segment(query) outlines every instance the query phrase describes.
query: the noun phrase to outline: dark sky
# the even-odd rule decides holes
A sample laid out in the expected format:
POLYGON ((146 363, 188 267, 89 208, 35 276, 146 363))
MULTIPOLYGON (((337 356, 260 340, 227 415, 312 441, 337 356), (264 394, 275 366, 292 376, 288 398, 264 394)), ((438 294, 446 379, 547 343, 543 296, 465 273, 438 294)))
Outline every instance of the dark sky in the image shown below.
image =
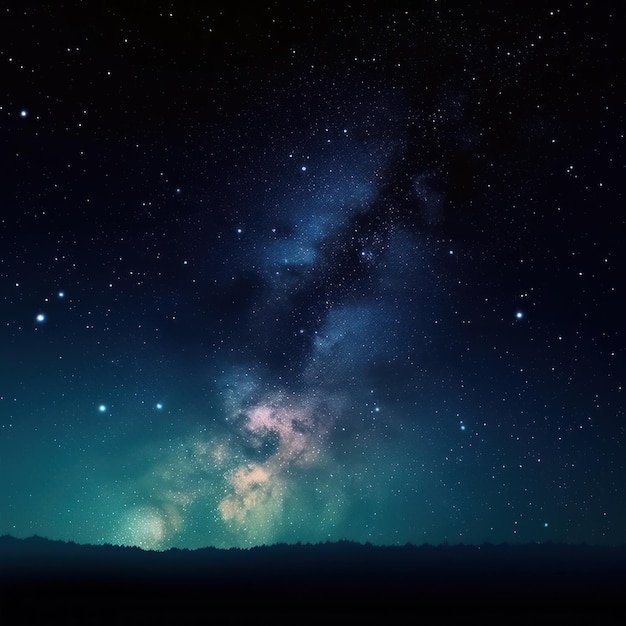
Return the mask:
POLYGON ((626 542, 624 367, 624 8, 620 3, 428 2, 4 2, 0 22, 0 534, 163 548, 223 547, 346 539, 377 544, 551 541, 616 545, 626 542))

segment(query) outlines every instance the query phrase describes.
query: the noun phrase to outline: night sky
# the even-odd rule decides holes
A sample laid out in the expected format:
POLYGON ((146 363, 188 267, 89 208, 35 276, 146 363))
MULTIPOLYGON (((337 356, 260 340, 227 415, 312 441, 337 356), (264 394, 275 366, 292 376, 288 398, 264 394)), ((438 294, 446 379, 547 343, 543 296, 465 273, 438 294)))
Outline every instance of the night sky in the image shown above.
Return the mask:
POLYGON ((227 547, 347 540, 377 544, 548 542, 619 544, 626 542, 625 292, 624 7, 621 2, 413 2, 26 2, 2 3, 0 35, 0 534, 139 546, 147 549, 227 547))

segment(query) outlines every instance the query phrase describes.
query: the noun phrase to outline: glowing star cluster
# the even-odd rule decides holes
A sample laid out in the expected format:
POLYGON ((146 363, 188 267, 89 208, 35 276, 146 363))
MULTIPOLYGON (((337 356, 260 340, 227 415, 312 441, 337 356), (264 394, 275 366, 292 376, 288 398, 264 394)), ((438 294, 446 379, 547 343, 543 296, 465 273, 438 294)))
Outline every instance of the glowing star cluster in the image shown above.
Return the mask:
POLYGON ((277 395, 270 400, 252 407, 247 413, 243 433, 249 440, 249 444, 259 451, 266 447, 264 460, 254 463, 248 463, 234 469, 227 478, 231 493, 219 503, 219 511, 224 521, 256 536, 259 526, 266 529, 272 520, 278 521, 287 495, 297 487, 290 485, 290 470, 294 468, 307 468, 320 462, 325 428, 323 421, 316 419, 314 402, 277 395))
POLYGON ((273 435, 277 436, 277 446, 274 454, 270 457, 270 461, 276 460, 282 465, 288 464, 308 465, 314 462, 320 453, 320 446, 315 440, 318 435, 319 424, 316 424, 310 408, 295 405, 290 402, 284 403, 280 397, 273 402, 256 406, 249 411, 246 429, 250 432, 255 445, 261 446, 266 437, 273 435))
POLYGON ((153 506, 140 506, 134 508, 123 517, 117 536, 118 542, 122 545, 130 545, 148 549, 160 549, 169 538, 180 529, 182 519, 178 511, 172 507, 163 510, 153 506))
POLYGON ((248 524, 250 518, 263 509, 263 517, 267 517, 269 511, 275 511, 280 508, 280 504, 282 500, 280 486, 271 471, 263 466, 250 464, 233 472, 228 482, 232 488, 233 493, 219 503, 219 510, 224 520, 228 522, 232 521, 239 525, 248 524))

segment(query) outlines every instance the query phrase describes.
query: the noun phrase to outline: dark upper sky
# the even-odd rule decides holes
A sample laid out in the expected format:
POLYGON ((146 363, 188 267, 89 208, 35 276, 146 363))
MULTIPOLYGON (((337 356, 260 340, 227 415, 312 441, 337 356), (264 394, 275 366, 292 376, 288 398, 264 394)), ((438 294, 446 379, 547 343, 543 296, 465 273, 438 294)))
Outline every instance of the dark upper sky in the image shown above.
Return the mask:
POLYGON ((0 534, 138 545, 147 548, 249 545, 346 539, 376 543, 544 541, 623 543, 626 537, 624 376, 624 95, 623 8, 614 3, 539 4, 490 2, 247 3, 190 2, 7 3, 0 19, 0 287, 0 534))

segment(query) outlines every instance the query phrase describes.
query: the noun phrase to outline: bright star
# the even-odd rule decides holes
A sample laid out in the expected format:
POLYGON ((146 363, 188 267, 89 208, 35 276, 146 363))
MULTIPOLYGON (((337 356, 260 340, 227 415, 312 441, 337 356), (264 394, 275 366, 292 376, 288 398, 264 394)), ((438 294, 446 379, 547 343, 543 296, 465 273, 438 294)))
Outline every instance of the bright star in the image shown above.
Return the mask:
POLYGON ((156 409, 160 410, 163 409, 163 404, 161 403, 156 403, 156 409))
POLYGON ((58 298, 64 298, 65 295, 63 291, 59 291, 57 295, 58 295, 58 298))
POLYGON ((20 117, 24 118, 28 116, 28 111, 26 110, 21 110, 20 113, 20 117))
POLYGON ((41 313, 36 316, 36 321, 40 323, 44 322, 46 319, 46 318, 45 314, 41 313))
POLYGON ((523 319, 524 315, 525 314, 521 311, 517 311, 519 312, 516 312, 516 319, 523 319))
POLYGON ((99 412, 103 413, 106 412, 107 408, 107 406, 103 404, 100 404, 98 408, 99 412))

